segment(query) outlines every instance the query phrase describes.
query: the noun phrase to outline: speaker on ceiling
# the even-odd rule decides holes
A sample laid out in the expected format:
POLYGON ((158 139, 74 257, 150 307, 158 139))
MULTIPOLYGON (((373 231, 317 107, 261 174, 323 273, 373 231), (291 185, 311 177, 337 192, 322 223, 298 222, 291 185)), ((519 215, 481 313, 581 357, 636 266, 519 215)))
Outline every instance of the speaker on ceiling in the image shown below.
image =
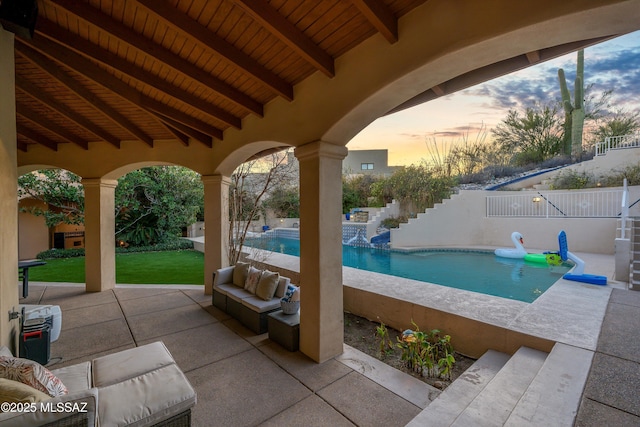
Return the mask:
POLYGON ((0 0, 0 23, 5 30, 12 32, 21 37, 28 39, 33 37, 38 11, 37 0, 0 0))

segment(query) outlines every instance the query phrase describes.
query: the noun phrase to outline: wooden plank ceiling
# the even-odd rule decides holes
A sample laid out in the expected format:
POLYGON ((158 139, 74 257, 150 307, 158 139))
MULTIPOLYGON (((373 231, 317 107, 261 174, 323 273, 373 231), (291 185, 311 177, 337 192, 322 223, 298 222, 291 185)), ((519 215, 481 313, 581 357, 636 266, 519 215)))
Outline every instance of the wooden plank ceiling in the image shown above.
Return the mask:
POLYGON ((292 102, 294 95, 293 86, 318 71, 330 77, 335 74, 334 60, 378 31, 392 44, 397 40, 397 19, 426 0, 88 0, 38 0, 39 13, 34 37, 30 41, 17 37, 15 45, 18 148, 26 152, 35 143, 56 151, 61 144, 74 144, 84 149, 90 149, 89 142, 103 141, 119 148, 122 141, 139 140, 152 147, 155 140, 175 140, 177 144, 224 144, 224 131, 229 128, 242 128, 242 119, 249 115, 262 116, 264 105, 278 96, 292 102))

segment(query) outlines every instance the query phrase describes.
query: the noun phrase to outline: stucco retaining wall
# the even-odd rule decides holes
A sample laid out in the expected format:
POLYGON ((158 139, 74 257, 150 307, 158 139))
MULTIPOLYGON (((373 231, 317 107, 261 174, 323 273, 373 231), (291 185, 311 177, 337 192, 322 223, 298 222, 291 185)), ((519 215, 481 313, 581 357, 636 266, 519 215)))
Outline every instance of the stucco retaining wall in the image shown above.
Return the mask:
MULTIPOLYGON (((405 224, 391 232, 391 244, 393 248, 444 247, 482 246, 487 247, 512 247, 510 236, 513 231, 518 231, 525 236, 525 247, 532 251, 541 250, 558 250, 557 236, 560 230, 566 230, 570 251, 606 254, 614 254, 618 223, 618 218, 545 218, 523 217, 486 217, 486 196, 522 195, 522 191, 506 191, 494 192, 474 190, 461 191, 450 199, 405 224)), ((631 203, 640 198, 640 187, 634 186, 629 189, 631 203)), ((633 216, 640 214, 638 205, 629 213, 633 216)), ((532 197, 538 193, 532 192, 532 197)))
POLYGON ((456 351, 474 358, 478 358, 488 350, 492 349, 509 354, 515 353, 521 346, 525 346, 543 351, 550 352, 554 342, 476 320, 377 293, 363 290, 345 284, 343 288, 344 292, 344 310, 376 322, 383 322, 387 325, 399 331, 412 328, 413 321, 423 330, 438 329, 452 337, 452 343, 456 351))

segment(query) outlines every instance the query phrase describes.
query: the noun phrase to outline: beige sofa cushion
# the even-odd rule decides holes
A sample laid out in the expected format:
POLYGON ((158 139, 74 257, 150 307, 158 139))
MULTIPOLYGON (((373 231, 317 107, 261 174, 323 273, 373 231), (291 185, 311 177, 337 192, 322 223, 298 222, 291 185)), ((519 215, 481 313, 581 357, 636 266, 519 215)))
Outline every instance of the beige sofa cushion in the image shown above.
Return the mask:
POLYGON ((233 284, 240 287, 244 287, 247 277, 249 270, 250 264, 243 262, 237 262, 234 267, 233 272, 233 284))
POLYGON ((227 297, 233 299, 234 301, 241 302, 242 299, 250 297, 254 295, 247 291, 242 288, 239 288, 235 286, 232 286, 232 289, 227 288, 226 293, 227 297))
POLYGON ((268 301, 272 299, 278 286, 280 275, 279 277, 279 273, 265 270, 261 276, 255 292, 256 296, 266 301, 268 301))
POLYGON ((98 388, 93 388, 88 390, 72 393, 66 395, 53 398, 42 403, 51 405, 52 411, 21 412, 14 412, 0 413, 0 424, 4 427, 14 427, 37 426, 52 424, 59 422, 63 425, 81 425, 77 419, 75 424, 64 424, 65 421, 71 417, 87 417, 87 426, 98 426, 96 417, 98 401, 98 388), (60 405, 63 405, 63 409, 65 404, 75 406, 79 409, 83 409, 87 412, 71 414, 67 411, 54 410, 60 405))
POLYGON ((51 396, 26 384, 16 381, 4 378, 0 378, 0 402, 23 403, 31 403, 40 402, 51 399, 51 396))
POLYGON ((73 365, 53 370, 52 373, 58 377, 65 385, 70 393, 90 389, 92 386, 91 362, 87 361, 73 365))
POLYGON ((280 298, 284 297, 285 292, 287 288, 287 286, 290 282, 290 280, 288 277, 280 276, 280 279, 279 279, 277 288, 274 296, 278 298, 280 298))
POLYGON ((156 424, 160 421, 181 413, 188 409, 196 403, 196 394, 186 377, 176 365, 172 364, 147 373, 138 377, 108 386, 100 389, 100 402, 110 402, 99 406, 99 418, 101 426, 144 426, 156 424))
POLYGON ((107 355, 93 360, 92 365, 93 387, 102 387, 118 383, 174 363, 174 359, 162 342, 155 342, 153 343, 107 355))

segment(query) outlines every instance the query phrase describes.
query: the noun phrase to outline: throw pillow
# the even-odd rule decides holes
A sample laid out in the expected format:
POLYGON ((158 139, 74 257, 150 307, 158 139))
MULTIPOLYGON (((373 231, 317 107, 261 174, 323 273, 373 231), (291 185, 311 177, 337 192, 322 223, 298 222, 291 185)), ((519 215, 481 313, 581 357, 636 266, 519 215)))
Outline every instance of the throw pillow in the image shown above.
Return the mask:
POLYGON ((236 262, 233 273, 233 284, 240 287, 244 287, 249 269, 250 265, 244 262, 236 262))
POLYGON ((65 395, 69 392, 60 379, 43 366, 36 362, 31 360, 20 358, 0 356, 0 377, 20 382, 45 393, 52 397, 65 395))
POLYGON ((290 283, 290 279, 286 277, 281 276, 278 282, 278 285, 275 294, 276 297, 281 298, 283 297, 286 290, 287 285, 290 283))
POLYGON ((244 287, 244 289, 253 294, 255 294, 262 272, 262 271, 254 267, 250 267, 244 287))
POLYGON ((295 285, 291 284, 289 284, 282 299, 283 300, 287 301, 291 301, 291 299, 294 293, 297 288, 295 285))
POLYGON ((0 402, 21 403, 32 403, 45 401, 51 398, 49 395, 30 386, 17 381, 10 380, 5 378, 0 378, 0 402))
POLYGON ((279 273, 265 270, 261 276, 255 292, 256 296, 266 301, 270 301, 274 296, 280 278, 279 273))

